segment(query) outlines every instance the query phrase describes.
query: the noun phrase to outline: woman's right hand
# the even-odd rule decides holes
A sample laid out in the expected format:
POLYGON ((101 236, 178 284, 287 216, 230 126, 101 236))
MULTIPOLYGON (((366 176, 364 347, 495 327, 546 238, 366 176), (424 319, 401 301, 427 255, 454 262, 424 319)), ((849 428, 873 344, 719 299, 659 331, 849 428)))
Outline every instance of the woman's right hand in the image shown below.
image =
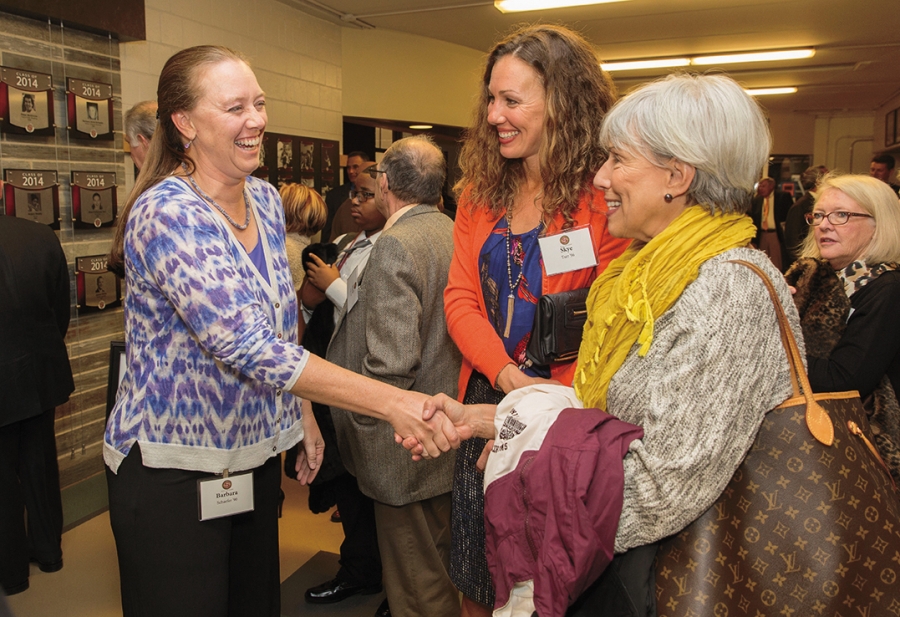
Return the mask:
POLYGON ((315 254, 308 255, 312 261, 306 262, 306 276, 308 281, 322 292, 326 291, 333 281, 340 278, 340 273, 337 267, 332 264, 327 264, 315 254))

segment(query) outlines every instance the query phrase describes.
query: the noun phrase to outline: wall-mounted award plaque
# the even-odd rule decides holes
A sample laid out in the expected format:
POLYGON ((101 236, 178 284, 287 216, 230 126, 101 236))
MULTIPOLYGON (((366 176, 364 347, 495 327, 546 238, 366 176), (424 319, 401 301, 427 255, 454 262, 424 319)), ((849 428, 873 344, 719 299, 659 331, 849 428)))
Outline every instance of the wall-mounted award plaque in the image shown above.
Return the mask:
POLYGON ((117 215, 117 204, 116 177, 115 173, 95 172, 78 172, 72 171, 72 197, 74 226, 81 228, 91 227, 98 228, 112 225, 117 215))
POLYGON ((36 222, 48 225, 54 229, 59 229, 60 225, 58 184, 56 171, 46 170, 22 170, 6 169, 5 174, 5 200, 6 214, 32 220, 36 222))
POLYGON ((117 275, 107 270, 107 255, 96 255, 91 256, 77 257, 75 266, 77 297, 77 309, 84 311, 100 310, 121 305, 121 285, 117 275))
POLYGON ((54 135, 53 111, 52 80, 51 75, 4 67, 0 67, 0 114, 4 131, 10 133, 44 135, 54 135))
POLYGON ((110 140, 114 139, 113 126, 112 85, 69 78, 67 84, 68 130, 73 138, 110 140))

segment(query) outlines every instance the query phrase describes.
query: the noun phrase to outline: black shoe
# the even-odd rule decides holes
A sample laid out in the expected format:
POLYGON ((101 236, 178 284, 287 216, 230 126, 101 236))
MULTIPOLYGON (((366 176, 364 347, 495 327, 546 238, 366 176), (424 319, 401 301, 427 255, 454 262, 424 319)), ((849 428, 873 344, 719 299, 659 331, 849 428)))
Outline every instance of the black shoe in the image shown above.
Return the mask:
POLYGON ((374 615, 374 617, 391 617, 391 612, 389 604, 386 597, 379 606, 374 615))
POLYGON ((322 584, 308 589, 305 593, 305 598, 306 602, 316 604, 327 604, 336 603, 357 594, 368 595, 378 593, 382 590, 381 584, 369 586, 354 585, 336 578, 322 584))
POLYGON ((29 588, 29 579, 26 578, 23 582, 7 585, 0 585, 0 594, 5 593, 8 597, 25 591, 29 588))
POLYGON ((342 523, 341 518, 339 510, 336 509, 331 515, 329 520, 333 523, 342 523))
POLYGON ((62 569, 63 565, 63 561, 61 557, 58 560, 50 562, 43 562, 36 558, 33 557, 29 560, 33 563, 37 564, 39 569, 43 572, 47 573, 51 573, 56 572, 62 569))

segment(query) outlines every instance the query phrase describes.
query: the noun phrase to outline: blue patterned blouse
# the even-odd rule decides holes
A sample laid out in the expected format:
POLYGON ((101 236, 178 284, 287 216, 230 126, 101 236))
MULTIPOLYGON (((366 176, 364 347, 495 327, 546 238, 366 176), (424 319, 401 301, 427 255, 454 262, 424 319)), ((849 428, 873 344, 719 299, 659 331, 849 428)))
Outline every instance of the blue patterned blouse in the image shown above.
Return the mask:
POLYGON ((286 391, 294 385, 309 357, 297 343, 297 303, 285 249, 284 215, 279 196, 270 183, 248 176, 246 188, 258 224, 271 286, 260 274, 225 222, 180 179, 170 176, 145 192, 134 205, 125 232, 126 294, 125 298, 126 370, 105 432, 104 461, 115 472, 136 441, 140 444, 144 466, 218 473, 251 469, 302 439, 301 402, 286 391))
POLYGON ((527 367, 525 353, 531 334, 538 300, 542 294, 542 259, 538 242, 541 225, 525 233, 511 235, 509 246, 509 270, 507 270, 507 237, 508 223, 505 217, 500 217, 494 229, 483 245, 480 257, 480 275, 483 295, 489 318, 498 335, 504 343, 507 353, 527 375, 550 378, 547 367, 527 367), (504 337, 510 288, 518 278, 521 271, 522 277, 514 291, 513 318, 510 325, 510 337, 504 337))

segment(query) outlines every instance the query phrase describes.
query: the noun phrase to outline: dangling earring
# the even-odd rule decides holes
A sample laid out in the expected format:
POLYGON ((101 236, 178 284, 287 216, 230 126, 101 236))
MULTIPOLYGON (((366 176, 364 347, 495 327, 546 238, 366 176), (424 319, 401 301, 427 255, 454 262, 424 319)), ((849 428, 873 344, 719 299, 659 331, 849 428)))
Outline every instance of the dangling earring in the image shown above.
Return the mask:
POLYGON ((193 142, 193 139, 184 144, 184 150, 188 150, 191 146, 193 142))
POLYGON ((672 195, 668 193, 666 195, 665 193, 664 199, 666 203, 671 203, 673 200, 674 199, 672 195))

